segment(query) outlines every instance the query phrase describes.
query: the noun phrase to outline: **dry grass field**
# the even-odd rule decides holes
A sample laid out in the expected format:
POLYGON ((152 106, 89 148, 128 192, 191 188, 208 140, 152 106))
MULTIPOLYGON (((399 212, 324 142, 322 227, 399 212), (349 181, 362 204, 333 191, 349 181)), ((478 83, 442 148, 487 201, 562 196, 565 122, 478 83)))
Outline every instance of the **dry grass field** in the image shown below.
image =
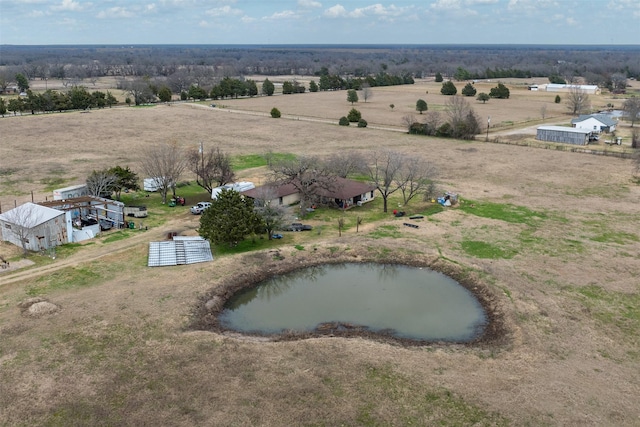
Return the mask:
MULTIPOLYGON (((402 133, 401 116, 414 112, 416 98, 423 97, 434 111, 444 103, 437 84, 423 81, 415 86, 375 90, 372 100, 355 104, 371 127, 364 129, 337 126, 337 119, 350 110, 345 91, 216 102, 219 108, 193 103, 7 118, 0 120, 0 201, 3 209, 31 199, 43 200, 54 188, 81 182, 91 170, 121 164, 137 168, 141 147, 173 140, 183 146, 218 145, 231 155, 273 153, 324 154, 356 150, 364 152, 383 147, 408 153, 438 165, 440 187, 460 193, 465 203, 421 220, 419 229, 402 228, 402 220, 389 215, 342 232, 320 215, 309 221, 323 232, 299 233, 274 243, 282 257, 275 258, 268 250, 234 255, 217 255, 213 263, 151 269, 146 267, 147 241, 164 239, 169 230, 193 235, 199 220, 182 210, 165 216, 146 232, 132 232, 121 238, 102 237, 84 245, 60 249, 55 261, 32 255, 33 265, 0 273, 0 425, 139 425, 292 426, 482 425, 635 426, 640 424, 640 186, 632 180, 632 160, 548 149, 473 141, 469 142, 412 136, 402 133), (329 337, 277 342, 195 329, 198 311, 209 294, 220 286, 289 264, 374 259, 437 265, 471 281, 488 300, 504 334, 500 339, 477 345, 433 344, 407 347, 374 339, 329 337), (277 120, 266 116, 275 105, 285 116, 277 120)), ((512 99, 472 104, 481 117, 491 115, 493 124, 514 122, 522 126, 540 118, 540 104, 548 103, 547 117, 556 124, 571 120, 549 94, 529 92, 513 81, 512 99)), ((0 254, 18 264, 18 250, 2 242, 0 254)), ((240 178, 263 179, 264 169, 241 171, 240 178)), ((430 203, 418 201, 405 209, 421 213, 430 203)), ((604 96, 593 99, 605 106, 608 101, 604 96)))

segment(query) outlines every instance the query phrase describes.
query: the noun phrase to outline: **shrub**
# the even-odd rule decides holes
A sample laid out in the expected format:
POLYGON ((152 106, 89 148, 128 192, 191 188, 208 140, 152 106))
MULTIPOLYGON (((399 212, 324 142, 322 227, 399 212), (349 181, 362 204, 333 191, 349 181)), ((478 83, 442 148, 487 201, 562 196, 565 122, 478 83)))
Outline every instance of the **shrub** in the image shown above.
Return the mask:
POLYGON ((368 124, 366 120, 362 119, 360 119, 357 126, 360 128, 363 128, 367 127, 368 124))
POLYGON ((339 120, 339 125, 342 126, 349 126, 350 123, 346 116, 342 116, 339 120))
POLYGON ((465 96, 475 96, 477 91, 476 90, 474 86, 470 83, 467 83, 460 93, 465 96))
POLYGON ((441 90, 441 94, 446 95, 454 95, 457 93, 457 89, 452 81, 448 81, 444 83, 443 84, 441 90))
POLYGON ((351 122, 358 122, 362 117, 361 118, 361 114, 358 110, 354 109, 351 109, 348 114, 347 117, 350 123, 351 122))
POLYGON ((499 82, 498 86, 495 87, 490 90, 489 96, 493 98, 506 99, 508 99, 510 95, 510 91, 509 90, 506 86, 499 82))
POLYGON ((445 137, 451 137, 453 133, 453 130, 451 125, 447 122, 442 125, 438 128, 436 132, 436 136, 445 137))
POLYGON ((559 104, 561 102, 561 98, 560 95, 556 95, 554 103, 555 102, 557 104, 559 104))
POLYGON ((272 108, 270 113, 272 118, 279 118, 281 117, 281 113, 276 107, 272 108))

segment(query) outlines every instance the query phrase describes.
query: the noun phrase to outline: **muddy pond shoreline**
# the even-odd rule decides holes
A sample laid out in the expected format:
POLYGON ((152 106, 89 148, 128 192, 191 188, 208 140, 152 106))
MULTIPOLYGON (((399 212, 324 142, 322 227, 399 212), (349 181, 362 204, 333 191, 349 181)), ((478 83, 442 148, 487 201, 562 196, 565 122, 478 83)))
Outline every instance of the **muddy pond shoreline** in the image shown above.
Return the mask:
POLYGON ((460 345, 470 347, 492 348, 505 346, 510 340, 510 333, 501 301, 504 295, 483 282, 472 270, 436 256, 429 256, 402 250, 389 251, 384 248, 359 247, 349 246, 317 247, 309 251, 297 251, 289 252, 285 249, 256 252, 238 256, 238 271, 218 280, 212 279, 212 289, 200 297, 192 314, 192 321, 187 329, 210 331, 229 336, 259 338, 268 341, 289 341, 321 337, 340 337, 344 338, 359 337, 401 346, 449 345, 460 345), (415 267, 428 268, 446 275, 471 292, 481 305, 487 318, 483 333, 472 340, 463 342, 419 340, 395 337, 388 331, 371 331, 364 326, 339 323, 322 323, 312 331, 288 331, 278 334, 241 333, 222 327, 217 317, 224 309, 225 303, 238 292, 257 286, 271 277, 318 265, 342 263, 366 263, 393 264, 415 267))

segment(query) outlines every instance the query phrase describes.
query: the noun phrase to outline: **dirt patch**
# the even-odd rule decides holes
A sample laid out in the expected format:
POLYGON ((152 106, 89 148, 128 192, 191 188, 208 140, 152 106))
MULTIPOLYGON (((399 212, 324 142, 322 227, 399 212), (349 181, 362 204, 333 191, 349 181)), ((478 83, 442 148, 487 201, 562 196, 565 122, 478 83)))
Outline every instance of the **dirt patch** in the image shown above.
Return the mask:
POLYGON ((18 304, 18 308, 19 307, 23 316, 30 317, 41 317, 57 313, 61 308, 57 305, 43 298, 39 297, 30 298, 18 304))

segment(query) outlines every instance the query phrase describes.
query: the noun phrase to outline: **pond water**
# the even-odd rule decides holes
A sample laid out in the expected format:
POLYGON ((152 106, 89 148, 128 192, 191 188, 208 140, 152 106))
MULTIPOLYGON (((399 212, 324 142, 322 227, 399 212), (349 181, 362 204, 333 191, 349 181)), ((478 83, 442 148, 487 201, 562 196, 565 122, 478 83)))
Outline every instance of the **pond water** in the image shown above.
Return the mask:
POLYGON ((391 333, 394 337, 418 340, 441 340, 461 342, 470 341, 482 334, 487 318, 482 306, 472 293, 448 276, 428 269, 386 264, 362 264, 350 263, 315 266, 272 278, 251 289, 238 293, 227 302, 219 317, 220 324, 224 328, 246 333, 277 334, 290 330, 298 332, 312 332, 320 325, 334 322, 344 324, 367 327, 369 331, 391 333))

